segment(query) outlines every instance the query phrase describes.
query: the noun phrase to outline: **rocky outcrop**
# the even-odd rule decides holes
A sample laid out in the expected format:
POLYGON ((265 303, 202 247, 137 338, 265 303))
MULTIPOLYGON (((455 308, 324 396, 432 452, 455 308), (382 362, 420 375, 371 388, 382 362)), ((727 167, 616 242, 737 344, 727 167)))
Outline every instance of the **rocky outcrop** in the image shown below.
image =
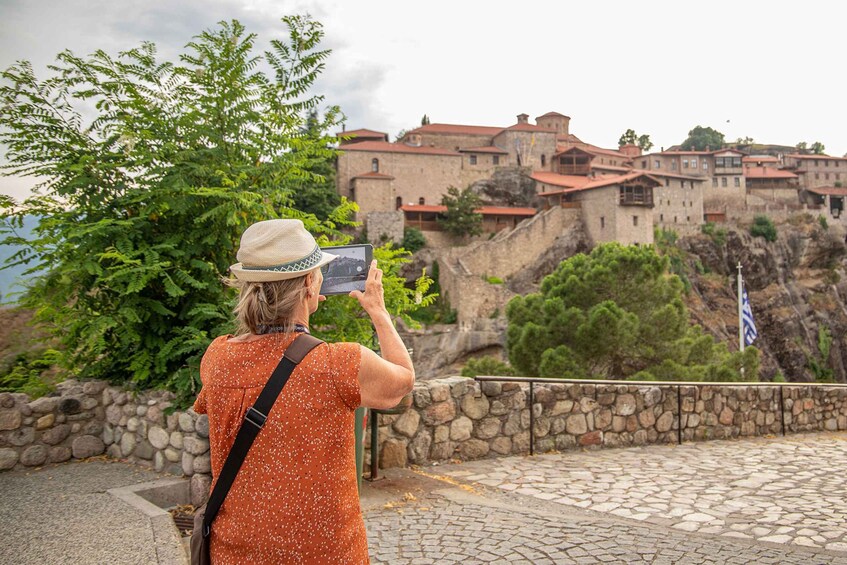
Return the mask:
POLYGON ((834 226, 824 230, 816 220, 799 218, 778 227, 778 240, 772 243, 753 237, 744 228, 727 228, 725 243, 705 235, 683 237, 679 245, 687 252, 692 290, 687 300, 693 320, 732 348, 738 342, 736 289, 735 284, 736 265, 741 262, 759 336, 755 344, 762 352, 761 378, 768 381, 780 373, 789 381, 799 382, 812 381, 814 376, 810 370, 810 359, 815 359, 833 370, 836 382, 847 382, 847 345, 844 340, 847 333, 847 277, 847 250, 842 233, 834 226), (820 359, 819 336, 822 328, 833 337, 827 360, 820 359))

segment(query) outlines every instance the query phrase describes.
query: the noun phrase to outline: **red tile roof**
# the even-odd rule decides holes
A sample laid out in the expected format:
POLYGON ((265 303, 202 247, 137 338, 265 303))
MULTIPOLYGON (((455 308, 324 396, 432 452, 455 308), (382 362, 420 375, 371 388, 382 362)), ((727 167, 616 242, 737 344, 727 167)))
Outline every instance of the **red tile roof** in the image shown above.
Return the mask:
POLYGON ((821 195, 838 196, 847 196, 847 188, 839 187, 818 187, 816 188, 812 188, 806 189, 810 192, 821 195))
POLYGON ((759 162, 776 163, 780 162, 778 158, 774 156, 766 155, 763 156, 746 156, 742 158, 742 163, 757 163, 759 162))
POLYGON ((387 133, 366 129, 358 129, 354 130, 349 130, 335 133, 337 137, 354 138, 374 138, 387 139, 388 135, 387 133))
POLYGON ((557 141, 574 144, 581 144, 582 142, 578 137, 573 134, 569 134, 565 135, 557 135, 557 141))
POLYGON ((562 117, 570 119, 571 118, 560 113, 551 111, 546 113, 541 116, 537 117, 536 120, 540 118, 551 117, 562 117))
POLYGON ((556 133, 556 129, 545 128, 541 126, 525 123, 518 123, 507 128, 503 131, 523 131, 527 132, 550 133, 556 133))
POLYGON ((682 180, 689 180, 703 182, 707 180, 707 177, 702 177, 685 175, 674 173, 663 172, 660 170, 658 170, 631 169, 634 171, 641 172, 649 175, 653 177, 681 179, 682 180))
POLYGON ((508 152, 496 146, 479 146, 481 147, 460 148, 458 152, 479 153, 502 154, 508 154, 508 152))
POLYGON ((354 179, 365 179, 388 180, 392 180, 396 177, 389 175, 372 171, 365 173, 352 177, 354 179))
POLYGON ((380 152, 397 153, 418 154, 460 156, 457 152, 441 148, 431 147, 415 147, 399 143, 394 143, 375 141, 364 141, 358 143, 342 146, 341 151, 357 151, 380 152))
MULTIPOLYGON (((483 206, 474 211, 485 216, 490 215, 530 216, 534 216, 537 212, 536 208, 517 207, 505 207, 483 206)), ((428 212, 443 213, 447 211, 447 207, 440 205, 417 205, 411 204, 401 206, 399 209, 405 212, 428 212)))
POLYGON ((603 148, 587 143, 583 143, 577 146, 591 153, 599 155, 605 155, 618 157, 626 161, 631 160, 631 157, 619 151, 603 148))
POLYGON ((429 133, 452 134, 473 135, 477 135, 493 137, 502 131, 503 127, 478 126, 436 123, 434 124, 428 124, 407 132, 407 136, 410 133, 418 133, 422 134, 429 133))
POLYGON ((799 177, 790 171, 777 169, 770 167, 764 167, 746 166, 743 173, 746 178, 755 179, 796 179, 799 177))
POLYGON ((553 155, 556 157, 569 152, 580 153, 591 156, 592 158, 596 155, 583 148, 578 145, 573 145, 571 146, 557 146, 557 152, 553 155))
POLYGON ((549 196, 575 192, 615 185, 642 177, 648 178, 657 184, 662 184, 656 178, 642 171, 634 171, 629 173, 620 175, 601 175, 593 178, 589 177, 574 177, 566 175, 558 175, 554 173, 536 172, 531 175, 533 179, 546 184, 566 187, 562 190, 538 193, 539 196, 549 196), (581 183, 573 181, 569 179, 585 179, 581 183), (555 177, 559 177, 563 180, 556 182, 555 177))
POLYGON ((804 154, 790 154, 785 156, 788 158, 803 159, 809 160, 810 159, 821 159, 832 160, 847 161, 847 157, 838 157, 826 155, 804 154))

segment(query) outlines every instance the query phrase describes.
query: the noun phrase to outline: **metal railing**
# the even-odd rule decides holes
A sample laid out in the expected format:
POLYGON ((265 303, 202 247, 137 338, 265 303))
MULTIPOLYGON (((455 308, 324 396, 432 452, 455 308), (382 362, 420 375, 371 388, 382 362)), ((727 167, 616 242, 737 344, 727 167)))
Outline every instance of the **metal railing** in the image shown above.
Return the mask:
POLYGON ((708 386, 731 387, 777 387, 779 391, 779 407, 782 435, 786 435, 785 411, 783 389, 787 387, 821 386, 832 387, 843 387, 847 388, 847 384, 837 383, 784 383, 762 382, 712 382, 690 381, 642 381, 567 379, 503 376, 477 376, 473 379, 478 382, 509 382, 524 383, 529 385, 528 408, 529 406, 530 455, 534 455, 535 431, 534 396, 534 387, 535 383, 548 384, 575 384, 641 386, 660 387, 676 387, 677 399, 677 438, 679 444, 683 444, 681 419, 682 411, 681 407, 682 401, 680 390, 683 386, 690 386, 703 387, 708 386))

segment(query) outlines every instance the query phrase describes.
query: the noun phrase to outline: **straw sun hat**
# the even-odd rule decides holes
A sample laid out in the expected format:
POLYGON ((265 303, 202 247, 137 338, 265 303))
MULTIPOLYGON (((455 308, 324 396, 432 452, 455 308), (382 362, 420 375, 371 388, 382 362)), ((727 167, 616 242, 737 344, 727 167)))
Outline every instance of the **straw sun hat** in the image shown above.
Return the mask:
POLYGON ((242 235, 239 249, 236 257, 239 262, 229 268, 238 280, 250 282, 269 282, 299 277, 336 259, 336 255, 323 253, 313 237, 305 228, 301 220, 291 219, 274 219, 255 223, 247 228, 242 235))

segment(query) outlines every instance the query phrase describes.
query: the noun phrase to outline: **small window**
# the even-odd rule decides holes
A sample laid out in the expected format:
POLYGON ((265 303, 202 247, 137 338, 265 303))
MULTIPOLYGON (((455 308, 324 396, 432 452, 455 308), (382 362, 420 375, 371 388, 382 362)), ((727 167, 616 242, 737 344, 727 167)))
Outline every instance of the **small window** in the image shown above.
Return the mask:
POLYGON ((425 199, 424 197, 420 197, 419 200, 419 205, 425 205, 425 199))
POLYGON ((475 155, 470 155, 469 158, 469 164, 472 165, 476 165, 477 163, 477 156, 475 155))
POLYGON ((837 181, 838 180, 841 178, 841 174, 839 173, 835 173, 835 177, 837 181))
POLYGON ((677 168, 677 164, 676 160, 672 160, 671 163, 671 170, 674 170, 674 172, 677 168))
POLYGON ((642 169, 647 169, 648 164, 647 160, 642 160, 642 169))
POLYGON ((669 178, 666 178, 665 181, 665 185, 668 186, 669 186, 670 182, 669 178))
POLYGON ((372 172, 378 173, 379 171, 379 161, 377 158, 373 158, 372 161, 372 172))
POLYGON ((680 180, 680 188, 684 188, 684 181, 682 180, 680 180))
POLYGON ((693 207, 693 202, 691 201, 689 201, 689 207, 693 207))
POLYGON ((829 172, 825 173, 825 179, 828 180, 829 180, 830 176, 829 172))
POLYGON ((687 206, 686 205, 686 203, 683 199, 682 204, 683 207, 687 206))
POLYGON ((653 161, 656 169, 662 168, 661 167, 661 161, 657 159, 653 161))
POLYGON ((736 187, 740 187, 740 178, 738 177, 734 177, 734 186, 736 187))
POLYGON ((687 222, 690 223, 690 216, 687 216, 686 219, 687 222))
POLYGON ((693 169, 697 169, 698 167, 698 163, 697 159, 692 159, 691 162, 691 168, 693 169))
POLYGON ((600 216, 600 225, 601 229, 604 229, 605 227, 605 217, 600 216))
POLYGON ((541 157, 541 165, 542 167, 546 166, 546 155, 542 154, 541 157))
POLYGON ((704 158, 703 162, 702 167, 704 171, 707 171, 709 168, 708 163, 704 158))
POLYGON ((633 226, 638 226, 638 216, 633 216, 633 226))
POLYGON ((398 196, 397 195, 395 202, 395 207, 396 209, 400 209, 402 206, 402 197, 398 196))
POLYGON ((820 177, 819 173, 817 171, 815 174, 815 179, 819 179, 820 177))
POLYGON ((660 214, 660 222, 661 222, 665 221, 663 219, 663 214, 660 214))
POLYGON ((493 165, 499 165, 499 155, 495 155, 492 157, 492 161, 493 165))
POLYGON ((674 218, 674 222, 676 225, 677 221, 677 216, 675 216, 674 218))
POLYGON ((712 183, 713 187, 717 187, 718 185, 718 181, 717 177, 713 177, 712 179, 712 183))
POLYGON ((721 185, 722 187, 726 187, 727 185, 727 178, 725 177, 721 177, 721 185))
POLYGON ((682 162, 684 170, 685 169, 689 168, 689 161, 686 159, 685 158, 682 162))

